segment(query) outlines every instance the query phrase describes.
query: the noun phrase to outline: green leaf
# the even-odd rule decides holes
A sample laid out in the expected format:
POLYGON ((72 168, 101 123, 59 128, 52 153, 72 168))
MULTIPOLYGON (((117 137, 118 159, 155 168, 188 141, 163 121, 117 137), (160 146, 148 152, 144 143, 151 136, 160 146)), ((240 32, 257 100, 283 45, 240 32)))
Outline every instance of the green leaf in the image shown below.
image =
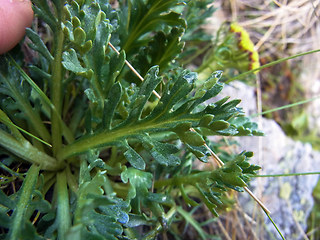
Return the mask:
POLYGON ((237 136, 263 136, 264 134, 263 132, 258 130, 258 125, 250 120, 249 118, 245 117, 239 117, 230 121, 231 126, 235 127, 236 128, 238 132, 236 135, 237 136))
POLYGON ((144 170, 146 165, 145 164, 145 163, 141 156, 132 148, 127 144, 127 149, 124 153, 124 155, 125 157, 132 166, 137 169, 144 170))
POLYGON ((190 152, 192 152, 195 156, 197 158, 201 161, 205 163, 209 162, 208 161, 208 157, 212 155, 211 154, 206 147, 202 145, 203 146, 195 146, 187 144, 186 145, 186 146, 190 152))
MULTIPOLYGON (((203 135, 234 135, 238 134, 241 124, 236 127, 229 124, 243 112, 237 106, 240 100, 233 100, 228 102, 228 97, 211 104, 206 107, 200 107, 195 103, 200 103, 209 97, 217 94, 222 89, 222 85, 217 82, 217 76, 215 75, 203 84, 203 89, 198 89, 194 84, 197 75, 189 71, 183 71, 177 76, 172 79, 165 85, 161 99, 154 101, 150 113, 143 115, 144 110, 149 107, 148 103, 152 101, 151 95, 153 91, 162 80, 157 74, 159 68, 153 67, 147 74, 145 80, 140 87, 135 86, 131 86, 123 90, 121 99, 116 110, 111 110, 107 123, 111 128, 103 129, 89 136, 85 136, 74 143, 63 148, 58 157, 62 159, 69 157, 73 154, 78 154, 91 148, 116 145, 126 149, 126 159, 140 169, 144 169, 145 165, 140 155, 133 150, 134 146, 129 148, 126 144, 126 141, 137 140, 140 142, 146 134, 164 131, 169 132, 175 132, 177 137, 185 143, 199 157, 206 162, 207 150, 200 147, 204 144, 203 135), (207 91, 199 97, 194 97, 198 91, 207 91), (196 128, 198 132, 190 132, 190 127, 196 128), (205 132, 201 129, 206 129, 209 131, 205 132)), ((157 156, 155 160, 161 162, 165 165, 173 165, 177 164, 176 158, 169 158, 165 161, 162 154, 152 146, 157 144, 152 144, 146 148, 152 156, 157 156)), ((118 102, 120 87, 116 87, 115 103, 118 102)))
POLYGON ((58 22, 51 9, 48 3, 48 1, 37 0, 33 0, 33 4, 34 2, 33 9, 36 15, 49 25, 52 30, 53 31, 55 32, 57 30, 58 26, 58 22))
POLYGON ((86 34, 84 30, 80 27, 76 27, 78 28, 75 28, 73 32, 74 36, 75 44, 80 45, 78 46, 83 46, 85 43, 86 38, 86 34))
POLYGON ((207 128, 214 132, 219 131, 226 129, 230 126, 230 123, 226 121, 222 120, 220 120, 212 121, 214 117, 213 115, 206 115, 200 120, 199 127, 202 127, 207 128))
POLYGON ((112 239, 116 240, 123 232, 122 226, 118 223, 126 224, 129 220, 128 213, 129 208, 128 204, 121 199, 117 198, 113 194, 109 196, 104 196, 104 187, 107 183, 106 177, 103 173, 99 172, 91 180, 83 182, 79 187, 77 205, 75 213, 75 225, 70 230, 67 236, 67 239, 72 239, 76 236, 81 236, 81 238, 90 236, 90 238, 97 239, 112 239))
POLYGON ((78 59, 76 51, 74 49, 70 49, 68 52, 64 52, 62 57, 63 59, 62 65, 63 63, 63 65, 66 69, 75 73, 84 73, 88 71, 89 70, 81 66, 79 59, 78 59))
POLYGON ((0 59, 0 116, 2 121, 0 128, 0 155, 9 153, 12 157, 2 160, 5 173, 0 192, 0 224, 3 229, 0 238, 17 239, 89 239, 153 239, 168 230, 175 236, 179 237, 174 227, 169 229, 171 222, 183 220, 195 227, 202 239, 211 238, 192 217, 176 205, 184 199, 187 204, 200 207, 202 202, 215 214, 228 204, 224 193, 232 188, 240 192, 259 168, 247 161, 252 153, 243 153, 238 156, 228 155, 222 152, 221 157, 225 164, 221 169, 209 171, 193 170, 195 157, 206 163, 210 154, 205 144, 216 150, 221 146, 212 144, 206 136, 213 135, 249 135, 258 134, 257 126, 243 116, 243 112, 238 106, 239 101, 226 98, 208 105, 207 101, 219 94, 223 87, 219 80, 223 72, 216 71, 205 81, 198 81, 196 73, 178 67, 179 61, 190 54, 181 55, 185 40, 204 40, 196 29, 211 10, 206 11, 208 0, 198 1, 168 0, 126 0, 112 1, 104 0, 48 1, 32 0, 33 8, 40 21, 41 35, 28 28, 27 34, 31 40, 30 47, 38 53, 26 58, 21 51, 11 62, 0 59), (29 144, 31 134, 54 144, 54 151, 33 139, 29 144), (138 82, 133 69, 127 67, 129 61, 145 78, 138 82), (30 167, 26 176, 19 169, 28 169, 28 162, 16 169, 21 160, 37 164, 30 167), (15 194, 10 184, 15 181, 19 190, 15 194), (183 14, 191 25, 187 29, 183 14), (193 14, 198 19, 191 19, 187 14, 193 14), (178 211, 183 218, 174 216, 178 211), (17 129, 27 129, 21 134, 17 129), (50 199, 52 206, 46 199, 50 199), (21 65, 24 60, 27 64, 21 65))
POLYGON ((167 187, 170 189, 174 186, 179 186, 182 196, 189 205, 196 205, 196 202, 191 201, 185 190, 188 186, 197 189, 198 195, 194 191, 190 191, 190 196, 201 199, 202 201, 214 215, 218 216, 217 209, 222 208, 224 204, 229 204, 223 199, 225 192, 231 189, 238 191, 243 191, 241 187, 247 186, 247 182, 249 182, 251 176, 255 174, 259 167, 255 165, 251 165, 248 161, 252 154, 251 152, 242 152, 241 154, 235 155, 231 155, 229 161, 225 163, 222 167, 211 171, 195 171, 191 174, 182 172, 174 174, 172 178, 156 181, 153 186, 157 189, 163 187, 167 187))
POLYGON ((47 102, 51 103, 50 101, 41 89, 36 84, 22 69, 14 59, 10 55, 10 61, 7 61, 9 73, 5 74, 0 73, 0 91, 2 89, 6 90, 2 92, 13 99, 15 103, 11 106, 6 104, 0 108, 6 109, 6 113, 14 123, 16 119, 14 116, 18 108, 25 115, 25 119, 33 128, 35 132, 29 132, 36 136, 40 136, 40 138, 49 143, 50 136, 48 131, 41 120, 40 115, 39 109, 32 107, 32 103, 30 102, 31 94, 31 90, 30 86, 23 81, 23 79, 27 81, 38 94, 47 102), (9 111, 14 105, 16 109, 9 111), (21 78, 20 73, 22 76, 21 78))
POLYGON ((179 137, 181 141, 192 146, 201 146, 205 144, 205 142, 201 135, 198 133, 190 130, 190 126, 187 130, 184 128, 185 124, 181 124, 184 126, 178 125, 174 130, 179 137))
POLYGON ((139 70, 140 74, 144 75, 148 70, 151 66, 158 65, 162 73, 169 68, 174 59, 181 53, 184 46, 184 42, 181 42, 181 38, 184 32, 184 28, 179 28, 173 27, 169 34, 167 34, 162 31, 157 32, 147 45, 147 46, 143 47, 135 57, 132 62, 136 69, 139 70))
MULTIPOLYGON (((206 23, 207 19, 211 17, 216 9, 212 4, 212 0, 203 0, 201 1, 187 1, 187 3, 186 7, 184 7, 182 14, 183 14, 188 26, 186 33, 183 38, 184 41, 188 41, 192 44, 194 42, 198 43, 200 41, 202 42, 207 41, 211 41, 212 37, 212 33, 209 33, 198 27, 206 23)), ((196 45, 197 49, 199 48, 199 45, 196 45)), ((188 49, 192 48, 190 45, 188 49)))
MULTIPOLYGON (((116 77, 120 71, 119 69, 111 69, 109 64, 110 58, 106 56, 106 51, 111 34, 113 30, 112 26, 107 18, 106 14, 102 11, 98 2, 88 2, 79 4, 75 1, 72 1, 68 4, 66 4, 65 9, 68 18, 64 23, 64 32, 66 37, 72 44, 70 49, 64 53, 64 62, 63 64, 66 69, 74 72, 88 79, 90 83, 90 87, 97 100, 98 106, 98 111, 103 110, 104 102, 111 87, 114 83, 116 77)), ((113 64, 118 68, 123 66, 125 60, 123 60, 122 64, 113 64)), ((123 53, 120 58, 124 58, 123 53)))
POLYGON ((197 78, 197 74, 189 71, 188 70, 184 70, 177 78, 177 80, 173 79, 174 82, 173 86, 168 85, 167 88, 163 94, 161 98, 161 101, 167 111, 174 110, 173 107, 175 105, 181 106, 177 104, 181 100, 185 99, 188 95, 193 89, 194 88, 194 84, 197 78))
POLYGON ((124 183, 130 183, 130 187, 129 191, 127 195, 127 200, 130 201, 134 212, 137 212, 141 214, 141 210, 142 206, 148 207, 152 211, 162 224, 167 225, 167 220, 164 216, 164 211, 160 204, 174 204, 170 197, 168 197, 164 194, 153 193, 148 191, 151 188, 152 184, 153 175, 149 172, 145 172, 133 168, 129 168, 121 174, 121 178, 124 183))
POLYGON ((176 146, 172 144, 164 143, 157 141, 146 135, 142 137, 141 138, 144 148, 148 150, 153 158, 160 164, 166 166, 175 166, 180 164, 180 158, 174 154, 178 152, 179 150, 176 146))
POLYGON ((234 188, 239 187, 243 187, 247 185, 246 182, 250 181, 250 175, 255 175, 256 171, 260 169, 261 168, 255 165, 251 165, 248 161, 249 158, 253 156, 251 152, 242 152, 242 153, 236 156, 233 160, 228 162, 222 167, 213 173, 213 177, 217 179, 230 187, 234 188))
POLYGON ((159 69, 158 67, 152 67, 148 72, 145 77, 143 82, 139 90, 136 94, 136 100, 132 102, 131 107, 130 105, 131 110, 128 117, 128 120, 133 121, 137 121, 141 116, 144 107, 150 97, 153 93, 153 91, 161 81, 161 77, 158 77, 159 69))
POLYGON ((108 92, 114 82, 115 83, 117 80, 117 78, 120 74, 125 64, 126 58, 125 52, 123 51, 121 51, 119 55, 117 54, 115 54, 111 55, 109 64, 107 65, 108 71, 107 70, 105 71, 109 73, 107 74, 109 75, 105 77, 109 80, 105 83, 105 84, 104 88, 106 92, 108 92))
POLYGON ((146 36, 148 33, 167 28, 168 26, 173 27, 185 27, 185 21, 182 19, 180 14, 173 12, 172 8, 182 1, 178 0, 170 0, 164 1, 150 0, 146 1, 142 0, 138 0, 134 1, 130 0, 127 4, 128 4, 128 13, 121 12, 120 21, 123 25, 120 26, 119 31, 121 42, 122 49, 125 50, 128 55, 130 55, 132 50, 143 43, 143 36, 146 36), (127 23, 127 25, 123 24, 127 23))
POLYGON ((183 198, 184 201, 186 201, 184 202, 188 204, 188 206, 192 206, 195 207, 199 205, 197 202, 188 197, 188 196, 185 191, 185 189, 181 183, 180 188, 181 194, 183 198))
POLYGON ((102 122, 103 124, 103 128, 106 129, 111 129, 112 119, 112 118, 114 115, 116 109, 120 101, 122 93, 121 85, 119 83, 115 83, 110 90, 109 93, 107 100, 105 101, 104 108, 104 113, 102 122))
POLYGON ((4 193, 2 192, 4 191, 0 191, 0 201, 1 205, 7 208, 8 209, 14 209, 15 203, 14 201, 7 197, 8 196, 4 193))
POLYGON ((45 45, 38 34, 31 29, 29 28, 27 28, 26 31, 27 36, 29 37, 32 42, 33 43, 28 45, 34 50, 38 52, 44 56, 47 60, 48 62, 52 62, 54 58, 53 57, 46 46, 45 45))
POLYGON ((136 207, 138 212, 140 212, 141 197, 145 197, 148 192, 148 189, 150 189, 152 185, 152 178, 153 178, 152 174, 148 172, 144 172, 140 170, 132 168, 127 168, 126 171, 122 172, 121 175, 121 179, 124 183, 128 183, 129 182, 131 187, 127 195, 127 200, 131 201, 131 200, 136 198, 137 202, 134 206, 136 207))

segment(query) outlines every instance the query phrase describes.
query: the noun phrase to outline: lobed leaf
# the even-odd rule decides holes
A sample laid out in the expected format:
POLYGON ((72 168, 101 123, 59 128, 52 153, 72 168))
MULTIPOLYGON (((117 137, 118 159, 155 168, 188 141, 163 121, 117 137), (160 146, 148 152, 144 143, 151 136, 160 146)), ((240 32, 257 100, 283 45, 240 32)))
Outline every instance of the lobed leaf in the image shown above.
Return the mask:
POLYGON ((91 180, 85 181, 79 186, 79 190, 77 193, 77 202, 75 212, 75 225, 70 230, 66 239, 74 239, 72 238, 79 235, 81 240, 85 237, 89 237, 96 239, 113 239, 115 240, 122 235, 123 229, 121 225, 126 223, 129 221, 128 212, 129 208, 128 204, 114 195, 106 196, 104 194, 104 189, 107 182, 106 176, 99 171, 91 180))
POLYGON ((215 74, 205 82, 201 88, 197 88, 194 84, 197 75, 188 71, 182 71, 180 75, 166 84, 161 99, 157 101, 149 113, 145 115, 142 114, 148 105, 153 91, 162 80, 158 75, 158 67, 152 67, 146 75, 145 80, 140 87, 135 86, 126 89, 122 92, 122 96, 120 99, 120 83, 114 86, 114 96, 112 100, 110 98, 105 103, 112 102, 119 105, 117 108, 108 106, 104 107, 108 110, 108 116, 104 118, 108 127, 103 129, 98 132, 79 140, 72 144, 67 146, 59 153, 59 157, 64 158, 70 156, 75 151, 80 152, 90 148, 115 145, 126 149, 124 155, 131 164, 138 169, 145 169, 145 164, 143 158, 127 144, 128 140, 141 142, 142 145, 150 154, 158 162, 168 166, 173 166, 180 163, 171 151, 174 149, 169 145, 150 139, 146 142, 147 134, 164 131, 174 132, 177 138, 184 142, 189 149, 198 157, 205 162, 208 155, 207 149, 201 147, 205 142, 203 138, 204 135, 223 135, 252 134, 257 132, 240 132, 243 127, 242 122, 249 129, 251 123, 239 121, 236 125, 236 119, 242 114, 241 109, 237 108, 238 100, 234 100, 227 102, 228 97, 207 106, 201 108, 195 104, 204 101, 210 96, 215 95, 222 89, 222 85, 217 82, 217 77, 215 74), (191 127, 196 128, 198 132, 190 132, 191 127), (198 97, 194 97, 200 91, 207 91, 203 94, 198 94, 198 97), (119 115, 124 116, 124 121, 118 118, 119 115), (126 114, 119 113, 120 109, 124 110, 126 114), (167 154, 163 153, 168 150, 167 154))
POLYGON ((53 57, 48 49, 44 43, 41 39, 39 35, 31 29, 29 28, 26 29, 26 34, 32 42, 32 43, 28 45, 34 50, 40 53, 48 62, 52 62, 54 58, 53 57))
POLYGON ((81 64, 77 56, 77 54, 75 50, 74 49, 70 49, 68 52, 64 52, 62 57, 63 59, 62 64, 65 68, 66 69, 75 73, 79 74, 83 73, 82 74, 88 71, 89 70, 81 66, 81 64))
POLYGON ((130 56, 133 50, 143 44, 143 37, 150 33, 169 27, 185 27, 185 22, 177 12, 173 12, 172 8, 178 5, 177 4, 183 2, 180 0, 170 0, 166 1, 148 0, 149 1, 140 0, 134 1, 130 0, 127 4, 127 12, 120 12, 120 23, 123 23, 120 26, 119 31, 121 43, 121 48, 125 50, 128 55, 130 56))

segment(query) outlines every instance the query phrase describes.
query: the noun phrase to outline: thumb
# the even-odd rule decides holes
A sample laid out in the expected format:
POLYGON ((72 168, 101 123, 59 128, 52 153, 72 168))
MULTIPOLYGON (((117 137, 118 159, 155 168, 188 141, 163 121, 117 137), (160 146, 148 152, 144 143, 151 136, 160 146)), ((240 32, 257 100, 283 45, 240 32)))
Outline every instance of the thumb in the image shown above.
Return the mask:
POLYGON ((18 44, 25 34, 25 28, 30 27, 33 19, 33 14, 32 5, 30 0, 0 0, 0 55, 12 49, 16 45, 18 44))

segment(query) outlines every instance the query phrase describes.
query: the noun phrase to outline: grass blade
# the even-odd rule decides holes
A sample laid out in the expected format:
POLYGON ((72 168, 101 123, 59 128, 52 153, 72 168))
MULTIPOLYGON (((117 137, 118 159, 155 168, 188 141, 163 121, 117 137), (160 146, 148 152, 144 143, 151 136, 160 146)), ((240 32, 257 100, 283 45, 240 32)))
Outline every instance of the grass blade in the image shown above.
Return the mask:
POLYGON ((275 174, 259 175, 255 175, 251 177, 281 177, 296 176, 311 175, 320 175, 320 172, 307 172, 305 173, 297 173, 281 174, 275 174))
POLYGON ((292 59, 306 55, 311 54, 318 52, 320 52, 320 49, 315 49, 317 50, 307 51, 309 52, 300 53, 289 57, 278 59, 280 60, 273 61, 270 63, 268 63, 259 67, 243 73, 229 79, 224 83, 229 83, 234 80, 241 79, 246 76, 250 74, 260 70, 286 61, 292 59))
POLYGON ((38 86, 25 72, 17 63, 9 53, 9 60, 17 69, 20 73, 24 80, 25 79, 39 95, 47 105, 49 105, 51 109, 55 109, 54 105, 52 103, 48 97, 46 95, 38 86))
POLYGON ((297 106, 311 102, 315 100, 320 99, 320 96, 315 96, 317 97, 314 97, 310 99, 303 100, 298 102, 286 105, 276 108, 272 109, 259 113, 254 114, 249 117, 253 118, 251 117, 256 117, 260 115, 264 115, 265 114, 270 113, 281 110, 297 106))
POLYGON ((275 228, 279 234, 282 240, 287 240, 285 238, 278 227, 277 226, 275 222, 273 220, 269 213, 265 211, 265 212, 269 219, 272 223, 275 228))
POLYGON ((194 227, 194 228, 198 233, 202 240, 208 239, 206 237, 206 233, 204 231, 201 227, 199 223, 196 221, 194 219, 191 215, 180 207, 177 207, 177 211, 186 221, 188 223, 194 227))
MULTIPOLYGON (((10 120, 2 110, 0 110, 0 122, 4 123, 6 126, 13 130, 13 128, 18 129, 20 131, 33 138, 50 147, 52 147, 52 145, 48 143, 34 135, 30 133, 16 125, 12 122, 10 120)), ((19 139, 23 138, 23 140, 24 140, 23 136, 20 136, 20 134, 14 134, 16 135, 20 138, 19 139)))

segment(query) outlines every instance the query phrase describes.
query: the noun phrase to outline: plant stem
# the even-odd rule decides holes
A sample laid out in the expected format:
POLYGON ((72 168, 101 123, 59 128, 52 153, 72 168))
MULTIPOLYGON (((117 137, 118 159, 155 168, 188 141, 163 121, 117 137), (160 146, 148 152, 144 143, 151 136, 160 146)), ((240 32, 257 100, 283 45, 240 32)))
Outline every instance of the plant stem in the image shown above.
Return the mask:
POLYGON ((202 171, 204 172, 189 175, 185 176, 176 176, 171 178, 159 180, 155 181, 154 186, 156 188, 160 188, 166 186, 172 185, 175 186, 179 186, 183 184, 189 184, 194 185, 195 183, 203 181, 203 179, 207 179, 212 173, 209 171, 202 171))
POLYGON ((8 239, 12 240, 21 239, 22 231, 21 233, 21 228, 24 224, 24 220, 28 220, 23 218, 27 217, 26 216, 26 212, 28 211, 28 207, 32 198, 34 187, 38 178, 40 167, 35 165, 32 165, 29 170, 21 188, 19 192, 19 200, 17 205, 15 209, 14 209, 12 222, 13 226, 10 229, 9 235, 8 239))
POLYGON ((225 83, 228 83, 232 81, 237 79, 237 80, 241 79, 250 74, 265 68, 278 64, 285 61, 299 57, 306 55, 311 54, 318 52, 320 52, 320 49, 315 49, 317 50, 314 50, 302 53, 297 54, 289 57, 283 58, 280 59, 264 65, 258 68, 253 69, 231 78, 226 81, 225 83))
MULTIPOLYGON (((158 223, 153 230, 143 237, 143 240, 148 240, 155 239, 156 237, 163 228, 163 226, 159 223, 158 223)), ((177 207, 176 206, 172 207, 165 215, 165 218, 169 220, 169 221, 173 218, 177 211, 177 207)))
MULTIPOLYGON (((54 60, 52 64, 52 72, 51 95, 51 99, 54 106, 58 115, 61 116, 62 102, 62 97, 63 99, 62 92, 62 54, 63 50, 64 34, 61 28, 57 33, 55 49, 54 60)), ((60 121, 59 117, 55 114, 53 110, 51 111, 52 121, 52 139, 53 151, 54 157, 59 150, 62 144, 62 134, 60 121)))
POLYGON ((24 178, 21 173, 16 172, 12 170, 12 169, 8 167, 3 163, 0 161, 0 168, 1 168, 9 173, 15 178, 19 178, 20 180, 24 180, 24 178))
POLYGON ((75 155, 78 155, 91 149, 100 147, 105 146, 111 146, 117 141, 125 137, 132 136, 136 135, 142 132, 146 132, 151 131, 154 129, 160 130, 167 130, 169 126, 184 121, 188 121, 192 122, 200 120, 197 117, 181 116, 182 114, 174 117, 174 118, 157 122, 152 121, 148 122, 147 121, 136 124, 133 129, 132 125, 131 125, 110 131, 104 131, 96 134, 83 137, 77 141, 66 146, 59 151, 56 157, 61 161, 75 155))
POLYGON ((279 234, 282 240, 287 240, 285 238, 276 224, 273 220, 269 213, 265 211, 266 214, 269 219, 272 223, 275 228, 279 234))
POLYGON ((265 114, 270 113, 281 110, 293 107, 300 105, 305 104, 318 99, 320 98, 320 94, 319 96, 314 97, 310 99, 303 100, 298 102, 286 105, 276 108, 272 109, 262 112, 254 114, 250 116, 251 118, 256 117, 260 115, 264 115, 265 114))
POLYGON ((27 141, 20 142, 18 141, 12 136, 6 132, 2 130, 0 130, 0 146, 1 146, 10 152, 23 159, 31 163, 39 165, 42 170, 47 170, 52 171, 60 169, 63 165, 58 163, 55 159, 43 152, 36 148, 27 141))
POLYGON ((296 173, 280 174, 275 174, 259 175, 253 175, 250 177, 283 177, 296 176, 311 175, 320 175, 320 172, 307 172, 303 173, 296 173))
POLYGON ((79 188, 78 183, 76 181, 75 177, 72 173, 70 169, 70 166, 68 165, 67 164, 66 171, 68 181, 68 185, 70 189, 74 192, 78 192, 77 191, 79 188))
POLYGON ((69 204, 69 195, 67 185, 67 177, 66 170, 63 171, 58 173, 57 174, 57 220, 56 218, 58 225, 58 239, 60 240, 64 240, 65 236, 71 225, 70 211, 69 204))

